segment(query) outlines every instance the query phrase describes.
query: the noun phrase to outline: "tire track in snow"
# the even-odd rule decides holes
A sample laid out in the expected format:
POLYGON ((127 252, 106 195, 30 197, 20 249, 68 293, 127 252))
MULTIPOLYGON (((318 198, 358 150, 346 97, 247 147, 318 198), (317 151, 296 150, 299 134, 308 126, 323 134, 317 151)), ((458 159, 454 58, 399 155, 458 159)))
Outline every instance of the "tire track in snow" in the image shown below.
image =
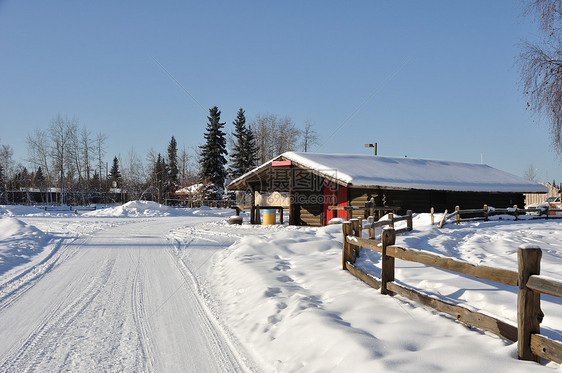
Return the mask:
MULTIPOLYGON (((141 258, 139 254, 137 261, 135 272, 132 285, 131 298, 130 302, 133 312, 134 323, 138 331, 138 340, 142 357, 146 363, 148 371, 154 371, 154 356, 153 347, 150 338, 151 334, 151 330, 144 304, 144 289, 142 281, 140 281, 141 267, 144 271, 144 267, 141 263, 141 258)), ((132 261, 134 261, 130 250, 128 251, 132 261)))
MULTIPOLYGON (((101 276, 95 277, 92 281, 88 280, 89 284, 79 297, 69 303, 67 301, 72 291, 68 292, 66 297, 59 300, 57 306, 52 309, 43 319, 39 325, 24 342, 15 356, 6 358, 0 365, 0 371, 34 371, 47 358, 46 354, 52 347, 58 343, 58 338, 60 334, 65 332, 78 316, 87 308, 103 289, 103 286, 109 278, 109 274, 113 267, 115 260, 104 262, 104 267, 100 270, 101 276), (35 354, 36 350, 40 353, 35 354)), ((78 284, 87 280, 83 278, 88 274, 84 273, 81 279, 74 284, 78 284)))
MULTIPOLYGON (((209 295, 201 285, 196 274, 184 261, 191 258, 183 258, 182 254, 198 241, 217 243, 222 248, 226 248, 241 236, 227 232, 215 232, 191 226, 181 228, 181 235, 185 242, 181 242, 177 237, 178 229, 171 238, 175 244, 169 244, 168 252, 183 278, 185 286, 191 291, 193 302, 197 307, 193 307, 198 321, 205 328, 207 337, 214 347, 209 351, 220 365, 221 371, 231 371, 234 367, 236 372, 252 372, 257 371, 247 354, 227 327, 219 322, 219 318, 209 307, 206 299, 209 295), (202 235, 211 237, 213 238, 202 237, 202 235)), ((204 265, 217 251, 215 250, 202 263, 198 263, 197 269, 204 265)))
POLYGON ((47 257, 45 257, 42 261, 1 285, 0 286, 0 312, 15 302, 30 289, 44 276, 54 269, 59 264, 69 259, 74 256, 89 238, 74 239, 71 243, 64 243, 65 239, 60 239, 55 243, 53 248, 47 257), (69 248, 72 245, 77 245, 74 249, 69 248))

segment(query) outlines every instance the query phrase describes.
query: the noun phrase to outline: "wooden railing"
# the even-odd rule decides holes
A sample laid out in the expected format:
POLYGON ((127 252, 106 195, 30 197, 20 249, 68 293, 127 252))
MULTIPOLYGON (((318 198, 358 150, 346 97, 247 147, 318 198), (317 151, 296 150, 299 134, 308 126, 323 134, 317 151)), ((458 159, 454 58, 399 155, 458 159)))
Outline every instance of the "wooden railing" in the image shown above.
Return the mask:
POLYGON ((521 247, 518 251, 518 272, 485 266, 479 266, 434 254, 417 250, 407 249, 395 246, 396 232, 392 227, 385 228, 382 232, 381 240, 362 238, 361 224, 357 219, 342 224, 343 240, 342 263, 343 268, 376 289, 381 289, 381 293, 390 295, 397 294, 450 315, 465 324, 489 331, 506 339, 518 343, 519 359, 538 361, 539 356, 562 364, 562 343, 540 335, 540 325, 543 315, 540 309, 540 293, 562 297, 562 282, 539 275, 541 252, 540 248, 521 247), (516 326, 485 314, 473 311, 461 306, 435 298, 395 283, 395 258, 428 265, 470 276, 512 286, 519 286, 517 305, 518 325, 516 326), (382 254, 380 279, 365 271, 354 264, 362 247, 382 254))
POLYGON ((337 211, 346 211, 347 219, 348 220, 354 219, 353 218, 354 211, 360 212, 359 211, 367 212, 369 216, 375 216, 375 212, 380 220, 380 216, 387 212, 396 213, 401 208, 397 206, 373 206, 372 202, 368 202, 365 207, 357 206, 328 206, 328 210, 337 211))
MULTIPOLYGON (((459 224, 463 221, 468 221, 481 220, 488 221, 490 217, 500 215, 508 215, 513 216, 517 221, 523 214, 527 218, 538 219, 562 218, 562 214, 557 214, 562 212, 562 209, 556 209, 546 206, 543 208, 518 208, 517 204, 510 208, 492 208, 484 205, 482 209, 469 209, 461 210, 459 206, 456 206, 454 212, 449 215, 446 209, 439 224, 439 228, 446 224, 449 220, 454 218, 454 223, 459 224)), ((432 224, 434 223, 434 209, 432 208, 430 212, 432 224)))

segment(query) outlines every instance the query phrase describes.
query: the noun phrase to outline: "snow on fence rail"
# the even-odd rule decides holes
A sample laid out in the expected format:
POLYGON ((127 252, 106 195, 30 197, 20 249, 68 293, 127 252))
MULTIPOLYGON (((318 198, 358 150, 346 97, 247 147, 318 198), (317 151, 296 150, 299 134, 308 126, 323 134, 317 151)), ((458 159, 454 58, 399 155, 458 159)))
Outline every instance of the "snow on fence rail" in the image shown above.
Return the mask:
POLYGON ((426 252, 395 246, 396 232, 393 227, 388 227, 383 230, 381 240, 376 240, 370 229, 368 239, 362 238, 361 224, 358 219, 342 223, 343 240, 342 261, 343 268, 376 289, 381 289, 381 293, 390 295, 397 294, 450 315, 465 324, 489 331, 508 340, 518 343, 518 355, 521 360, 539 361, 541 357, 562 364, 562 343, 540 335, 540 323, 544 315, 540 308, 540 292, 562 298, 562 281, 540 276, 541 249, 534 247, 519 247, 518 252, 518 271, 501 269, 480 265, 475 265, 426 252), (395 283, 395 258, 428 265, 454 272, 511 286, 518 286, 517 314, 518 322, 516 326, 479 312, 472 311, 464 307, 435 298, 395 283), (378 278, 354 265, 362 247, 382 254, 381 276, 378 278))
MULTIPOLYGON (((448 223, 450 219, 454 219, 455 224, 460 224, 461 221, 468 221, 481 220, 488 221, 491 217, 501 215, 508 215, 513 216, 515 220, 519 220, 523 216, 527 219, 539 219, 562 218, 562 209, 554 209, 547 205, 539 208, 526 208, 520 209, 516 204, 511 208, 495 208, 484 205, 482 209, 469 209, 461 210, 459 206, 456 206, 454 212, 449 215, 446 209, 439 224, 439 228, 448 223)), ((434 209, 430 210, 432 225, 434 221, 434 209)))

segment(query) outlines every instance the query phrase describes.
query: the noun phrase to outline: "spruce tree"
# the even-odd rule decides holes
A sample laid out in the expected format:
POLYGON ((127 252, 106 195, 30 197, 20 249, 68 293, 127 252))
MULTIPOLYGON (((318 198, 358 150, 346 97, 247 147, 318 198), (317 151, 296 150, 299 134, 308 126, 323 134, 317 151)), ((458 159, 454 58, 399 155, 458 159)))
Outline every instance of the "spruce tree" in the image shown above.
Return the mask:
POLYGON ((34 180, 35 188, 36 186, 39 190, 43 201, 46 201, 46 198, 43 197, 43 190, 46 189, 45 186, 45 177, 44 175, 41 167, 38 167, 37 171, 36 171, 34 180))
POLYGON ((244 110, 240 108, 236 119, 233 123, 235 128, 233 134, 234 138, 230 158, 231 165, 229 168, 229 174, 233 179, 240 176, 246 172, 246 160, 247 156, 246 152, 247 130, 245 125, 246 119, 244 114, 244 110))
POLYGON ((177 143, 174 137, 172 135, 168 148, 168 181, 172 187, 176 185, 178 181, 178 175, 179 171, 178 167, 177 150, 177 143))
POLYGON ((168 181, 167 183, 168 175, 168 169, 166 163, 160 153, 158 156, 156 162, 154 166, 153 177, 155 181, 158 194, 158 203, 164 203, 168 192, 168 181))
POLYGON ((228 153, 226 149, 226 139, 223 130, 225 123, 220 122, 220 112, 216 106, 209 110, 208 122, 205 135, 205 144, 200 146, 201 162, 200 181, 205 182, 207 180, 219 188, 223 188, 227 172, 226 173, 225 165, 227 162, 225 157, 228 153))
POLYGON ((110 179, 113 183, 112 184, 116 187, 120 184, 121 176, 119 169, 119 162, 117 157, 114 157, 112 167, 110 171, 110 179))
POLYGON ((257 166, 259 149, 256 141, 254 133, 251 127, 249 125, 246 131, 245 145, 246 153, 246 158, 245 169, 244 173, 249 171, 257 166))
POLYGON ((231 164, 229 172, 232 178, 236 178, 247 172, 256 166, 258 150, 253 132, 250 128, 246 126, 246 120, 244 110, 240 108, 236 119, 233 123, 235 127, 234 134, 231 157, 230 156, 231 164))

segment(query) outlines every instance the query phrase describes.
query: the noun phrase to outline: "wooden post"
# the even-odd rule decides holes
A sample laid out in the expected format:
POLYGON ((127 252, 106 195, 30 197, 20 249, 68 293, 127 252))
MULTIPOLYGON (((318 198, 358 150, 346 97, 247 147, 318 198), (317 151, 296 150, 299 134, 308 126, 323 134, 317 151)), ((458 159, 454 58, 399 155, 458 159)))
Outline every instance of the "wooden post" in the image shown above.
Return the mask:
POLYGON ((407 224, 407 229, 408 231, 412 231, 413 227, 413 221, 412 223, 413 215, 412 210, 407 210, 407 217, 408 215, 407 224))
POLYGON ((260 210, 260 206, 261 205, 257 204, 255 209, 256 215, 255 220, 255 224, 261 224, 261 217, 260 210))
POLYGON ((389 227, 394 228, 394 215, 393 213, 389 213, 388 215, 390 222, 389 227))
POLYGON ((352 211, 351 209, 347 209, 347 219, 349 222, 352 218, 352 211))
POLYGON ((396 237, 396 233, 394 228, 385 228, 382 232, 382 257, 381 280, 381 294, 387 294, 392 295, 394 294, 386 289, 386 283, 394 281, 395 275, 394 265, 395 263, 395 258, 386 255, 386 251, 388 246, 394 245, 396 237))
POLYGON ((368 238, 370 239, 374 239, 374 229, 372 226, 374 222, 374 218, 375 217, 371 216, 367 219, 367 223, 369 227, 368 230, 368 238))
POLYGON ((351 250, 351 245, 347 242, 346 238, 347 236, 351 236, 353 233, 353 227, 351 222, 343 222, 342 225, 343 242, 342 255, 342 267, 345 271, 346 269, 346 262, 348 261, 352 261, 351 256, 352 248, 351 250))
POLYGON ((280 220, 280 225, 283 225, 283 207, 281 207, 279 208, 280 220))
POLYGON ((488 206, 486 203, 483 207, 484 220, 487 221, 489 220, 489 217, 488 206))
POLYGON ((373 197, 371 197, 370 202, 370 209, 369 214, 374 217, 375 198, 373 197))
POLYGON ((528 247, 526 248, 518 248, 518 271, 519 269, 518 282, 517 315, 518 321, 518 356, 520 360, 540 361, 540 358, 532 353, 530 345, 531 341, 531 335, 540 333, 540 325, 544 315, 540 308, 540 294, 533 291, 527 288, 527 282, 530 276, 540 274, 540 262, 542 254, 541 249, 537 247, 528 247))
MULTIPOLYGON (((352 219, 351 222, 352 222, 353 230, 353 236, 361 238, 362 236, 362 228, 361 223, 362 223, 360 219, 352 219)), ((358 246, 354 246, 354 257, 353 262, 355 262, 355 259, 360 256, 359 255, 360 247, 358 246)))
POLYGON ((289 225, 297 225, 297 221, 296 216, 297 206, 300 210, 300 207, 296 203, 294 187, 294 169, 291 161, 290 171, 289 190, 289 225))
POLYGON ((430 211, 431 221, 431 225, 434 225, 434 207, 431 207, 430 211))
POLYGON ((248 185, 250 192, 250 206, 251 204, 250 213, 250 222, 251 224, 255 224, 255 192, 251 185, 248 185))
POLYGON ((456 223, 454 224, 459 225, 460 223, 460 207, 458 206, 455 207, 456 219, 456 223))

